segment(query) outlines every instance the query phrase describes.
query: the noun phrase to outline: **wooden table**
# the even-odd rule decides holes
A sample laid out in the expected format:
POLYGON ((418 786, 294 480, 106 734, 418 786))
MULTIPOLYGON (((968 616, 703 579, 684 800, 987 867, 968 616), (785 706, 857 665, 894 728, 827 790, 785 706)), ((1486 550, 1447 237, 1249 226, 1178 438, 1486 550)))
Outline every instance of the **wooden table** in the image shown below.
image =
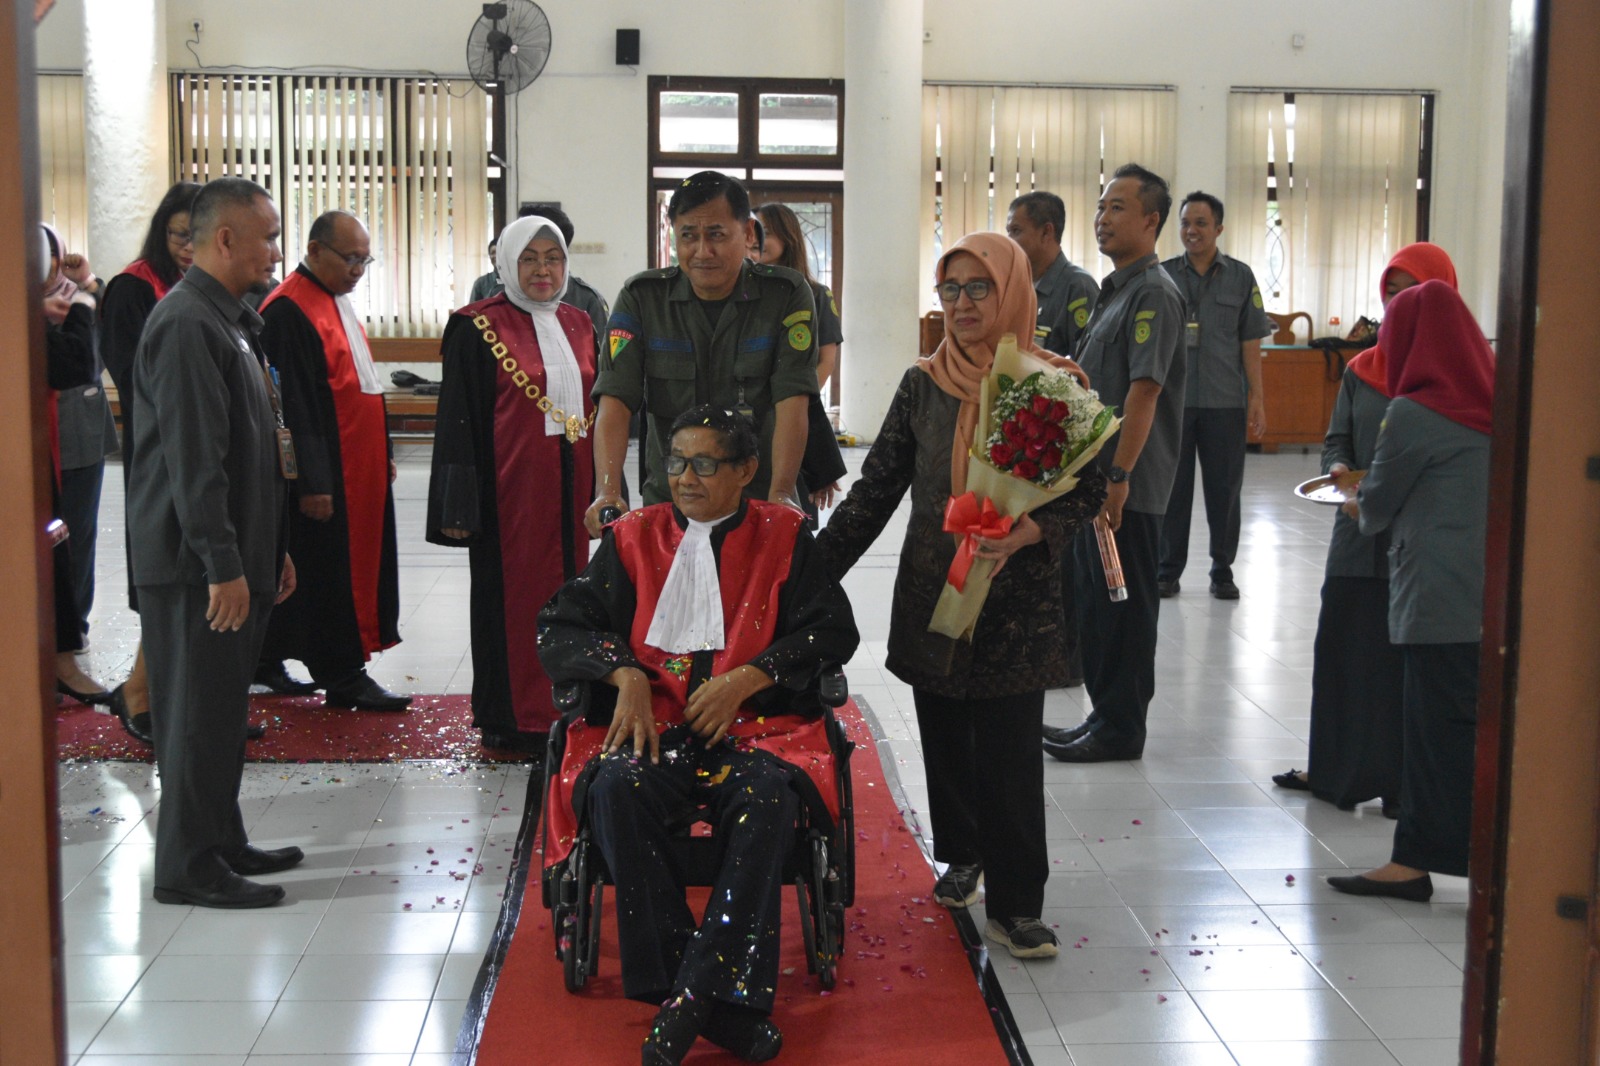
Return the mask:
POLYGON ((1262 345, 1262 381, 1266 402, 1267 433, 1251 443, 1260 443, 1262 452, 1275 453, 1281 445, 1319 445, 1323 442, 1338 392, 1345 359, 1340 353, 1302 346, 1262 345))

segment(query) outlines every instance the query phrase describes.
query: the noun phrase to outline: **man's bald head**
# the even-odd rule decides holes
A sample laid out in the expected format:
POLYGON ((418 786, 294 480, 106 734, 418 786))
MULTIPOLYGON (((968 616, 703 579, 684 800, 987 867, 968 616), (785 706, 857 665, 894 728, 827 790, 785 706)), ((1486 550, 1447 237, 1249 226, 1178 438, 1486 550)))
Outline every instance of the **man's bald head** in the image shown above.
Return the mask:
POLYGON ((345 295, 352 291, 363 277, 370 258, 370 237, 364 225, 355 215, 340 209, 321 214, 311 225, 304 264, 324 287, 336 295, 345 295))

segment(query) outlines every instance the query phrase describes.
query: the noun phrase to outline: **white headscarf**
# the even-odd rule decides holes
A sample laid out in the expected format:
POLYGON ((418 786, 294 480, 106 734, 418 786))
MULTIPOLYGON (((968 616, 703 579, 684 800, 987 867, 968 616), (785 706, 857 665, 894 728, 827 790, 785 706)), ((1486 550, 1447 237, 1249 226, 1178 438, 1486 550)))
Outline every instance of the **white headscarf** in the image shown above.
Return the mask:
MULTIPOLYGON (((517 261, 532 241, 541 238, 552 240, 567 256, 567 247, 560 229, 549 219, 539 216, 526 216, 508 224, 501 233, 497 243, 496 266, 500 277, 505 283, 505 295, 515 306, 531 315, 546 375, 546 393, 555 406, 581 419, 584 411, 584 392, 580 367, 556 313, 568 286, 570 262, 560 287, 550 300, 542 302, 533 300, 521 289, 517 261)), ((565 434, 564 426, 547 417, 545 424, 545 435, 565 434)))

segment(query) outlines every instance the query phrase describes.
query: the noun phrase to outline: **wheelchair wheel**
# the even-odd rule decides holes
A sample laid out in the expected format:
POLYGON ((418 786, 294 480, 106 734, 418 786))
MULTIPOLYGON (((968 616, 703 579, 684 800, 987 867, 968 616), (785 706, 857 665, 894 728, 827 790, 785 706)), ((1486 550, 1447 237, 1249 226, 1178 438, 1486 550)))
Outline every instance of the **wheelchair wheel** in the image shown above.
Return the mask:
POLYGON ((824 990, 833 988, 836 981, 838 955, 841 945, 842 907, 834 901, 837 891, 836 874, 830 869, 829 852, 826 840, 819 836, 814 840, 812 852, 812 875, 811 900, 814 911, 814 945, 808 947, 808 967, 816 974, 824 990))
POLYGON ((806 956, 808 972, 817 974, 819 963, 814 902, 810 891, 811 887, 808 883, 807 875, 801 874, 795 878, 795 884, 802 940, 806 956))
POLYGON ((562 896, 570 896, 570 906, 562 907, 564 920, 557 930, 558 949, 564 944, 562 953, 564 985, 567 991, 574 994, 581 990, 592 972, 591 908, 591 904, 596 886, 590 884, 592 873, 588 860, 588 841, 580 839, 575 845, 568 861, 572 873, 564 877, 564 888, 571 889, 562 896))

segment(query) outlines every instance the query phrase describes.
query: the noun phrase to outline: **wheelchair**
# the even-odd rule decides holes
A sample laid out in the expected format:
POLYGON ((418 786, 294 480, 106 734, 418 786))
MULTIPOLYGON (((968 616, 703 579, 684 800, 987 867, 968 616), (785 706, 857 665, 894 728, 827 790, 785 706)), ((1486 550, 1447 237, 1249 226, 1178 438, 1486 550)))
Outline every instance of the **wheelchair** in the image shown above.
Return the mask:
MULTIPOLYGON (((835 665, 822 671, 816 695, 822 707, 821 726, 832 755, 832 780, 838 813, 831 812, 816 787, 802 789, 801 813, 795 827, 795 841, 783 871, 784 881, 795 889, 808 972, 816 975, 824 989, 835 985, 847 910, 854 902, 854 818, 849 760, 854 747, 833 711, 848 699, 843 670, 835 665)), ((574 722, 593 715, 590 682, 558 683, 554 689, 555 705, 563 716, 551 730, 546 755, 546 787, 540 829, 543 864, 541 883, 542 902, 551 913, 557 959, 562 962, 565 988, 576 995, 598 971, 604 887, 613 882, 600 849, 581 819, 569 850, 562 856, 551 831, 551 809, 567 753, 567 734, 574 722)), ((670 828, 688 887, 713 885, 722 859, 717 839, 706 831, 692 832, 701 820, 698 811, 670 828)))

